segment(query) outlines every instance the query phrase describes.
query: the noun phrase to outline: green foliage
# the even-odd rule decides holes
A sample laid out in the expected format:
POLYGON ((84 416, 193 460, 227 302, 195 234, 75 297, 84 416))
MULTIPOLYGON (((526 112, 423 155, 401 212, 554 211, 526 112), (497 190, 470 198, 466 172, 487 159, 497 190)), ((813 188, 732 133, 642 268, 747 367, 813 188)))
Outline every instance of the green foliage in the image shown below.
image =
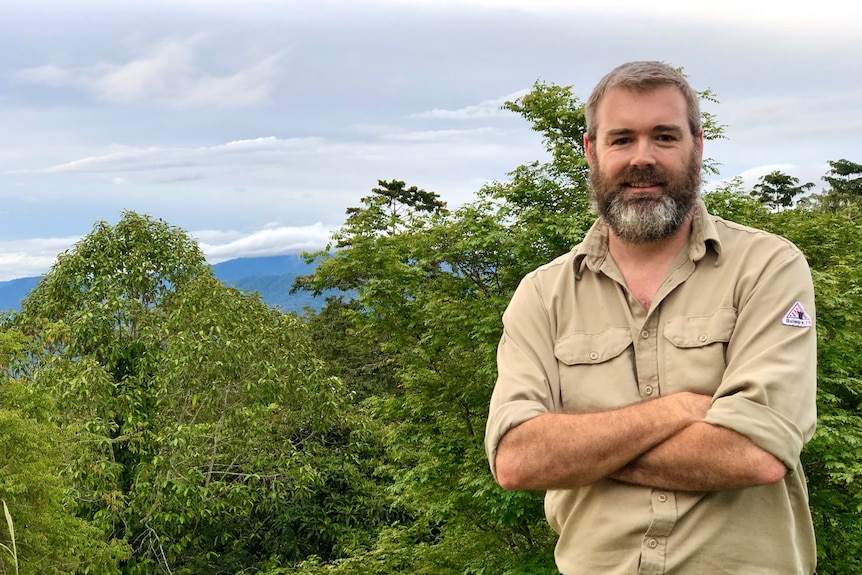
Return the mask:
POLYGON ((583 106, 573 94, 571 86, 560 86, 537 81, 530 92, 515 101, 507 101, 502 108, 515 112, 532 124, 532 129, 542 134, 544 143, 552 158, 549 169, 553 171, 555 177, 573 179, 577 182, 585 182, 588 168, 583 143, 586 127, 583 106))
POLYGON ((164 562, 176 573, 231 573, 265 563, 275 557, 290 563, 313 552, 336 554, 344 524, 325 521, 337 509, 339 500, 351 501, 351 493, 338 493, 357 473, 354 466, 342 464, 355 455, 349 442, 351 430, 341 418, 340 399, 344 393, 339 381, 326 376, 312 354, 300 320, 267 307, 258 299, 226 288, 211 278, 200 278, 178 292, 163 308, 164 319, 144 329, 145 346, 161 346, 157 364, 149 367, 149 377, 160 384, 147 442, 148 459, 138 466, 130 514, 143 524, 137 545, 141 556, 149 557, 129 572, 148 573, 153 563, 164 562))
MULTIPOLYGON (((505 221, 498 201, 486 199, 453 212, 411 210, 398 217, 402 231, 393 235, 363 224, 369 220, 359 207, 350 211, 351 217, 336 235, 342 248, 323 260, 314 276, 304 279, 306 288, 325 289, 340 285, 355 289, 358 297, 350 305, 331 299, 320 315, 331 326, 333 317, 342 321, 343 329, 316 332, 324 349, 352 351, 358 346, 376 345, 376 351, 360 355, 368 363, 358 366, 357 356, 329 354, 333 361, 349 367, 343 370, 347 387, 361 387, 368 397, 364 406, 387 426, 386 455, 376 472, 390 479, 388 492, 395 506, 405 512, 400 522, 381 529, 374 544, 337 562, 307 561, 297 573, 311 573, 325 565, 343 573, 422 573, 505 572, 530 557, 552 571, 552 557, 545 546, 532 546, 537 541, 551 542, 537 495, 519 494, 516 499, 529 502, 529 513, 520 508, 516 520, 494 503, 512 498, 497 488, 488 472, 481 441, 488 396, 495 376, 494 355, 500 332, 499 318, 511 292, 531 262, 518 261, 517 236, 505 221), (388 383, 372 388, 365 377, 385 365, 388 383), (501 545, 510 551, 498 554, 501 545)), ((377 203, 373 196, 362 201, 372 212, 377 203)))
POLYGON ((134 347, 141 321, 159 305, 166 296, 194 277, 212 273, 197 245, 180 230, 160 221, 126 211, 116 227, 104 222, 97 222, 92 231, 71 249, 60 255, 51 269, 22 303, 21 318, 46 319, 65 322, 76 336, 65 343, 69 353, 91 354, 112 373, 118 382, 133 371, 137 352, 134 347))
MULTIPOLYGON (((216 281, 196 245, 180 229, 128 212, 115 227, 102 223, 59 260, 8 325, 18 328, 3 334, 3 340, 20 346, 0 354, 0 359, 20 384, 16 399, 33 418, 31 426, 19 425, 15 444, 34 453, 34 462, 57 461, 54 477, 65 506, 67 535, 49 542, 58 553, 79 553, 78 537, 92 539, 90 555, 103 548, 106 561, 87 564, 93 572, 194 574, 204 572, 227 574, 293 564, 313 554, 332 561, 373 540, 373 526, 396 513, 372 477, 381 450, 373 422, 350 404, 351 397, 315 356, 304 323, 216 281), (49 447, 64 446, 55 458, 49 447)), ((19 538, 19 556, 26 558, 29 533, 25 528, 19 538)), ((31 473, 36 477, 51 475, 40 468, 31 473)), ((20 475, 8 480, 20 486, 20 475)))
POLYGON ((14 556, 0 553, 0 572, 60 574, 84 573, 107 574, 117 573, 117 563, 128 554, 128 547, 113 539, 98 525, 76 514, 76 489, 66 479, 67 464, 80 452, 89 450, 87 443, 91 437, 86 431, 59 425, 44 416, 57 410, 57 405, 49 395, 33 388, 22 367, 34 352, 31 341, 7 326, 0 334, 0 462, 0 498, 8 508, 6 523, 8 531, 0 537, 0 544, 15 552, 14 556))
POLYGON ((858 220, 862 201, 862 164, 855 163, 845 159, 834 161, 829 161, 830 171, 821 179, 828 184, 828 188, 821 193, 813 195, 806 199, 806 204, 817 210, 835 213, 842 213, 850 219, 858 220))
POLYGON ((818 573, 828 575, 858 573, 862 567, 862 522, 859 515, 862 510, 862 360, 858 352, 862 345, 862 320, 858 311, 862 306, 862 231, 854 220, 852 206, 837 212, 817 210, 804 206, 771 214, 748 204, 755 200, 738 191, 735 197, 732 192, 721 193, 718 197, 708 194, 705 199, 717 215, 729 216, 738 222, 763 228, 790 239, 806 254, 814 280, 817 308, 818 354, 818 427, 814 437, 803 452, 803 462, 809 482, 810 501, 818 542, 818 573))
POLYGON ((818 431, 804 453, 818 540, 819 561, 818 574, 858 573, 862 567, 862 524, 859 518, 862 510, 862 363, 858 351, 862 345, 862 322, 857 312, 862 304, 862 233, 856 223, 839 213, 809 213, 803 226, 799 220, 780 218, 775 229, 795 242, 810 256, 817 298, 818 330, 818 431))
POLYGON ((799 179, 785 174, 780 171, 774 171, 761 177, 750 194, 763 204, 773 210, 779 210, 791 207, 795 197, 805 193, 815 186, 812 182, 799 185, 799 179))
POLYGON ((736 222, 755 227, 760 227, 769 219, 769 212, 766 207, 749 193, 743 191, 744 183, 740 177, 730 180, 727 184, 704 195, 703 199, 708 211, 712 214, 736 222))

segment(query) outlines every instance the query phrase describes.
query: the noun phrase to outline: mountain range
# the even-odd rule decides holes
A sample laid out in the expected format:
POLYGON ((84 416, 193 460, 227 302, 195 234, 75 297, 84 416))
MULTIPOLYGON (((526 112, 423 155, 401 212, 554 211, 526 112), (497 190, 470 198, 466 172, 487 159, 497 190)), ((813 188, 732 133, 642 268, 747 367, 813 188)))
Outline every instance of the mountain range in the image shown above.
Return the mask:
MULTIPOLYGON (((215 276, 225 284, 249 292, 258 292, 265 303, 285 311, 302 312, 303 308, 308 307, 319 310, 324 303, 324 296, 314 298, 309 292, 289 293, 296 276, 310 274, 314 268, 314 264, 309 264, 298 254, 276 256, 239 258, 211 265, 215 276)), ((0 310, 18 310, 22 299, 37 285, 42 277, 26 277, 0 282, 0 310)))

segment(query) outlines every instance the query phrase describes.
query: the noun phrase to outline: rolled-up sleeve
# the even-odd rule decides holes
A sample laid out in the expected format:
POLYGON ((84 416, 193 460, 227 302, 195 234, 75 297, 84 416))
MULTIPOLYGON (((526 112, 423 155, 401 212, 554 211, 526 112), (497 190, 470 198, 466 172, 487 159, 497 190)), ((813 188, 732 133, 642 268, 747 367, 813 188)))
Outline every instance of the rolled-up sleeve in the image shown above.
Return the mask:
POLYGON ((504 330, 497 350, 498 377, 491 399, 485 434, 485 447, 492 473, 496 476, 495 463, 497 447, 503 436, 512 428, 539 415, 557 410, 559 403, 559 378, 552 337, 553 330, 550 319, 532 275, 528 275, 521 283, 513 296, 503 317, 504 330))
POLYGON ((816 344, 814 292, 809 269, 803 255, 795 247, 789 255, 785 250, 782 258, 773 258, 744 294, 737 311, 738 318, 726 352, 727 367, 705 421, 736 431, 779 459, 791 470, 797 467, 801 450, 813 435, 816 423, 816 344))

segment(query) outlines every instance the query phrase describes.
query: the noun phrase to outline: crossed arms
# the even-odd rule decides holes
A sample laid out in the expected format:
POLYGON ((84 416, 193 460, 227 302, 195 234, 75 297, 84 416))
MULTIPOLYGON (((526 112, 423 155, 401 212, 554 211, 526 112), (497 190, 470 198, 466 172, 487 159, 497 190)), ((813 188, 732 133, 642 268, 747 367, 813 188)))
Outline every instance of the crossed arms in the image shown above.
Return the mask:
POLYGON ((712 402, 711 396, 682 392, 612 410, 592 413, 548 413, 532 418, 509 430, 500 441, 496 451, 495 465, 497 481, 504 489, 572 489, 606 478, 660 489, 708 491, 731 489, 773 483, 782 479, 788 470, 783 462, 738 432, 702 421, 712 402))

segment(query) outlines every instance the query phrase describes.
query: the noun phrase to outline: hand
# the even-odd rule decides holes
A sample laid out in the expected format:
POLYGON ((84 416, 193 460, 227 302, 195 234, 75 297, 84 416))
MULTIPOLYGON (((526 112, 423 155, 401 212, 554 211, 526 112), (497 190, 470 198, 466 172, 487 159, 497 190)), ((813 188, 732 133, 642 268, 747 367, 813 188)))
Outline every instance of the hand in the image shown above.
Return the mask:
POLYGON ((674 399, 676 408, 680 410, 680 414, 683 419, 687 419, 692 423, 703 421, 712 404, 712 396, 690 392, 678 392, 667 397, 674 399))

